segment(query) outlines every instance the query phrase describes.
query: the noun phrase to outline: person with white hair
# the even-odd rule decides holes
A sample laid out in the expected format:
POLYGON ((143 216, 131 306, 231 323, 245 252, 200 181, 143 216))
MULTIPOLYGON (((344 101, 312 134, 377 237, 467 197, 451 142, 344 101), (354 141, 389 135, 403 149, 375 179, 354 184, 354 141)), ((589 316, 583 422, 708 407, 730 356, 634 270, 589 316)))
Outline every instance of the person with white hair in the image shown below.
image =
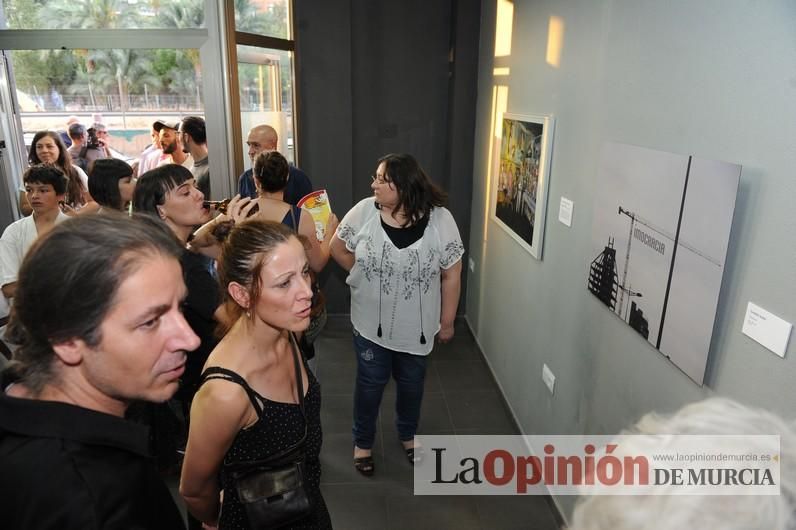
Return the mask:
MULTIPOLYGON (((635 435, 729 435, 722 452, 751 453, 772 452, 766 437, 753 435, 780 435, 780 495, 687 495, 667 494, 636 496, 618 495, 598 495, 581 497, 575 509, 570 530, 669 530, 696 529, 747 530, 796 530, 796 422, 784 420, 766 410, 751 408, 726 398, 712 398, 687 405, 672 415, 647 414, 632 428, 622 434, 635 435)), ((630 436, 623 444, 625 451, 633 451, 632 440, 648 438, 630 436)))

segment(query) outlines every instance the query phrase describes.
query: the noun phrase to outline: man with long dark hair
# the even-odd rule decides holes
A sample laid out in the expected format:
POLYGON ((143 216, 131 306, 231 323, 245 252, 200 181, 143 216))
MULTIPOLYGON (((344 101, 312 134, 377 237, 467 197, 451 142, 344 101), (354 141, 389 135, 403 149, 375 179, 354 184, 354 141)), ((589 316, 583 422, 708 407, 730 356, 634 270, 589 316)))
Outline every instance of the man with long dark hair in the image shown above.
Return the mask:
POLYGON ((112 212, 105 215, 80 217, 63 222, 34 243, 21 266, 9 332, 18 348, 9 367, 3 372, 0 396, 0 510, 3 528, 70 529, 101 528, 183 528, 182 518, 148 454, 148 437, 146 429, 122 419, 130 403, 137 400, 164 402, 176 392, 188 352, 198 347, 199 340, 185 321, 180 307, 186 293, 179 261, 181 251, 174 238, 157 221, 140 218, 130 219, 112 212))

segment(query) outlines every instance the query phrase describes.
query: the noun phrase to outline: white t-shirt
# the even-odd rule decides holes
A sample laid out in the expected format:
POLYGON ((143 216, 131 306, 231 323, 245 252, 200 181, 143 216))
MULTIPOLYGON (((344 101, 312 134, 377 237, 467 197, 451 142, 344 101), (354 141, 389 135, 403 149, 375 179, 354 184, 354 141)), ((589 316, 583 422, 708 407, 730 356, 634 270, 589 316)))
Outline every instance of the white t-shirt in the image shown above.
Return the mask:
POLYGON ((168 155, 164 155, 161 149, 153 147, 155 146, 151 144, 141 155, 138 168, 138 176, 139 176, 148 171, 157 167, 161 161, 167 159, 168 155))
MULTIPOLYGON (((18 272, 26 252, 38 237, 33 214, 16 221, 7 227, 0 238, 0 287, 17 281, 18 272)), ((59 223, 70 218, 60 211, 55 222, 59 223)))
MULTIPOLYGON (((186 158, 180 165, 192 171, 193 165, 193 159, 189 153, 186 158)), ((175 163, 169 154, 166 158, 162 159, 158 162, 157 167, 169 164, 175 163)))
POLYGON ((440 328, 441 294, 440 271, 456 264, 463 257, 464 249, 455 220, 445 207, 432 208, 427 226, 421 239, 403 249, 397 249, 382 227, 380 213, 375 207, 375 199, 371 197, 358 202, 345 216, 338 227, 336 234, 355 255, 355 262, 346 280, 351 289, 351 319, 355 329, 365 338, 388 349, 419 355, 428 355, 433 348, 434 337, 440 328), (420 342, 421 332, 426 337, 425 345, 420 342), (378 337, 377 329, 381 326, 382 336, 378 337))

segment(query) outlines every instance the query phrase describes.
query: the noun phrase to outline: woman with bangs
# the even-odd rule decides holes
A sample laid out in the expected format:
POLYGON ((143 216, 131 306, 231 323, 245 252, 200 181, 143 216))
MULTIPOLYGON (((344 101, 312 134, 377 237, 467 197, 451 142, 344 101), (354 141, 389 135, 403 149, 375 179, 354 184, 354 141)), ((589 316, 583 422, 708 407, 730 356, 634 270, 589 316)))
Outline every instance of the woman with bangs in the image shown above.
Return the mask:
MULTIPOLYGON (((82 169, 72 164, 71 158, 58 133, 51 131, 39 131, 34 135, 28 155, 28 160, 31 165, 42 164, 55 166, 61 170, 67 178, 67 188, 63 200, 62 208, 67 215, 85 214, 96 212, 100 206, 94 201, 88 190, 88 177, 82 169)), ((28 215, 33 211, 31 206, 27 201, 25 193, 21 190, 20 197, 20 209, 23 215, 28 215)))
POLYGON ((110 158, 96 160, 89 171, 88 186, 91 195, 100 206, 99 212, 106 210, 126 211, 132 200, 136 183, 133 168, 121 159, 110 158))
MULTIPOLYGON (((219 242, 211 236, 200 250, 188 242, 194 240, 194 231, 197 226, 205 224, 200 230, 208 234, 218 221, 229 221, 231 216, 220 216, 210 222, 211 212, 204 205, 204 194, 195 186, 193 174, 185 167, 175 164, 165 164, 145 173, 138 178, 133 195, 133 210, 157 217, 172 231, 183 249, 180 260, 187 294, 182 306, 185 319, 200 340, 199 347, 188 355, 184 373, 175 397, 182 409, 182 419, 176 417, 168 405, 154 406, 143 412, 143 421, 150 424, 154 435, 154 449, 161 468, 169 472, 178 470, 178 452, 182 450, 187 436, 187 420, 194 395, 198 387, 202 368, 211 352, 218 343, 216 328, 226 320, 224 307, 220 303, 220 291, 213 258, 220 252, 219 242)), ((246 215, 252 206, 245 207, 250 200, 239 201, 236 197, 229 204, 240 215, 246 215)))
POLYGON ((215 335, 216 326, 224 320, 224 310, 220 303, 219 288, 213 259, 207 255, 193 250, 189 245, 196 227, 205 224, 212 226, 214 222, 208 223, 212 214, 204 205, 204 194, 195 187, 193 175, 187 168, 176 164, 167 164, 144 173, 137 181, 133 195, 133 208, 135 212, 147 213, 157 217, 169 227, 184 249, 180 260, 188 294, 183 306, 185 317, 192 329, 201 339, 200 347, 189 355, 181 387, 176 397, 182 402, 186 415, 193 395, 197 387, 202 367, 218 341, 215 335))
MULTIPOLYGON (((287 526, 294 529, 331 529, 331 521, 320 490, 320 453, 322 438, 320 419, 320 385, 301 357, 294 335, 309 326, 311 302, 310 267, 303 245, 291 229, 280 223, 252 219, 235 225, 223 246, 219 272, 231 325, 207 361, 200 386, 192 404, 189 436, 180 485, 180 491, 191 513, 207 525, 217 525, 221 529, 246 529, 252 527, 226 466, 266 459, 294 446, 301 446, 305 458, 304 479, 311 507, 310 514, 287 526), (303 405, 299 398, 299 389, 303 390, 303 405)), ((235 218, 245 208, 238 203, 230 207, 235 218)))

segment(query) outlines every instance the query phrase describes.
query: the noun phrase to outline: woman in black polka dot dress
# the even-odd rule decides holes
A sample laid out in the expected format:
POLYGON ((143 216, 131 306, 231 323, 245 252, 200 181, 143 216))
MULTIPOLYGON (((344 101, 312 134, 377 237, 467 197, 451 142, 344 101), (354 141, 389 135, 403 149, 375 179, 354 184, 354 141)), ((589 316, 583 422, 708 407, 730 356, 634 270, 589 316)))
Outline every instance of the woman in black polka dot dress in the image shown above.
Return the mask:
POLYGON ((248 529, 250 525, 230 478, 223 471, 224 464, 264 459, 299 442, 304 434, 306 417, 307 436, 303 446, 306 457, 305 480, 313 511, 305 518, 292 524, 289 529, 331 529, 331 521, 320 491, 320 466, 319 457, 322 441, 320 418, 320 385, 302 361, 301 366, 302 387, 305 391, 303 417, 298 402, 298 388, 290 333, 307 329, 312 293, 309 280, 309 270, 304 247, 289 228, 277 223, 253 220, 244 222, 234 228, 225 242, 219 268, 221 284, 226 286, 226 308, 231 324, 229 330, 207 361, 203 383, 194 399, 191 411, 189 438, 183 467, 180 490, 192 514, 199 520, 222 529, 248 529))

